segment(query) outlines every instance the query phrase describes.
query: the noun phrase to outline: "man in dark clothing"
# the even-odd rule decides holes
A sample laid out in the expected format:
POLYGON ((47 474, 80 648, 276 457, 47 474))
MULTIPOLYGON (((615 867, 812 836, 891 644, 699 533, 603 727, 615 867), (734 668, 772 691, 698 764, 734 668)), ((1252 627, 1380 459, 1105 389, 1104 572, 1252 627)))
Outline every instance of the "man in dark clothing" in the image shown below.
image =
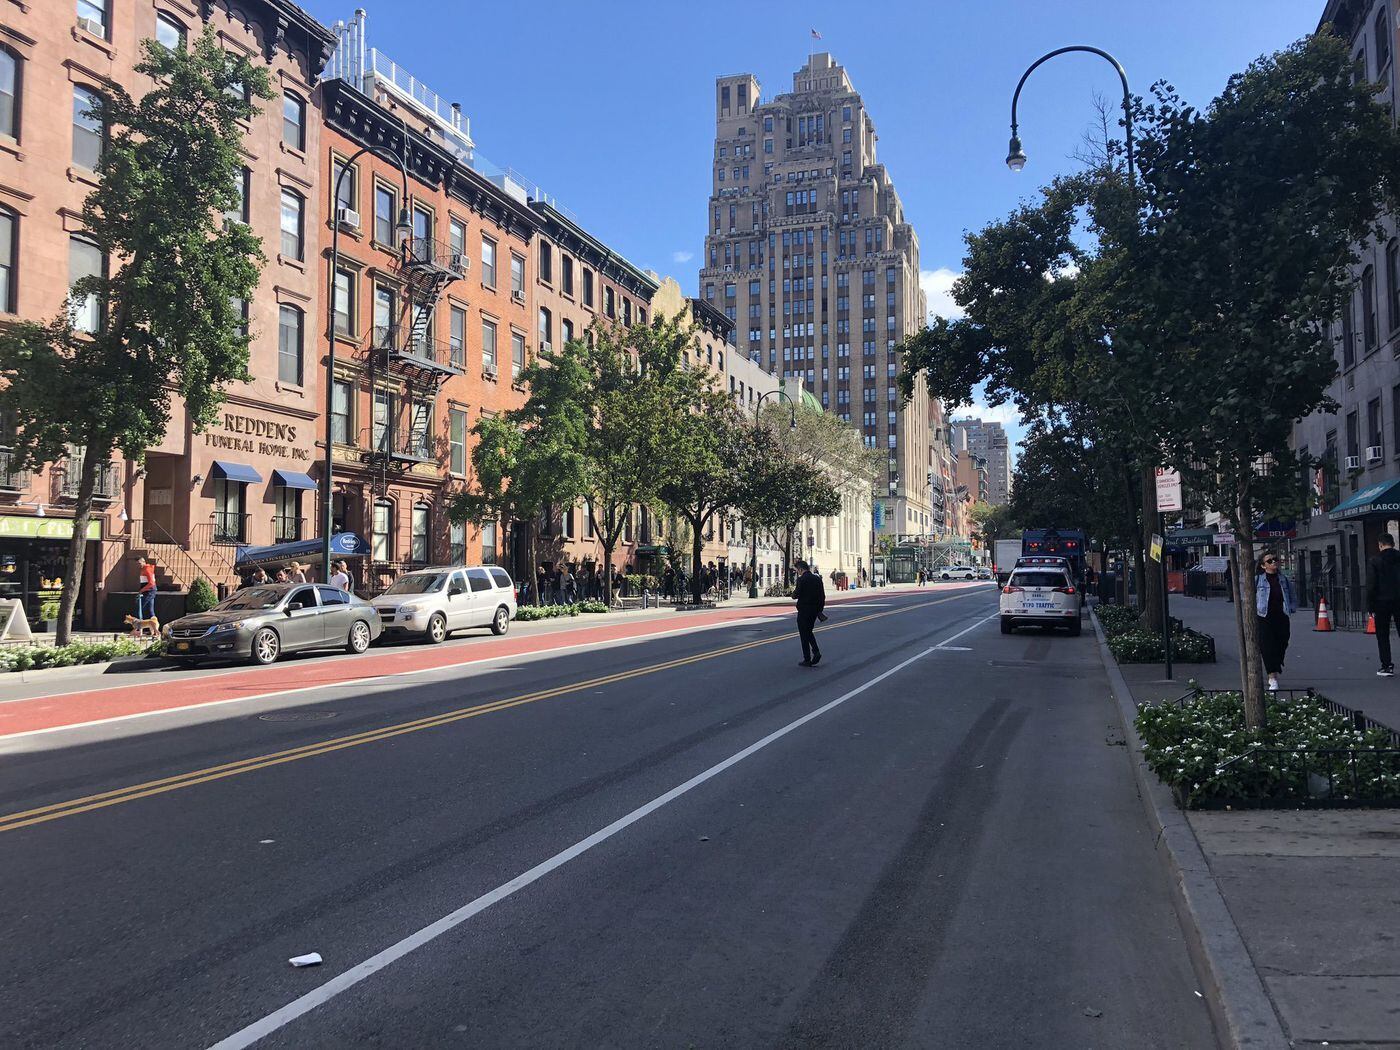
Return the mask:
POLYGON ((821 661, 821 654, 814 635, 814 626, 817 621, 827 619, 823 612, 825 601, 824 588, 821 577, 810 571, 807 561, 797 559, 793 563, 799 574, 794 587, 793 596, 796 606, 797 623, 804 658, 799 666, 813 667, 821 661))
POLYGON ((1391 653, 1390 626, 1393 618, 1400 632, 1400 553, 1395 548, 1395 539, 1384 532, 1378 539, 1378 553, 1369 560, 1367 580, 1367 605, 1375 620, 1376 635, 1381 666, 1377 675, 1390 678, 1394 673, 1391 653))

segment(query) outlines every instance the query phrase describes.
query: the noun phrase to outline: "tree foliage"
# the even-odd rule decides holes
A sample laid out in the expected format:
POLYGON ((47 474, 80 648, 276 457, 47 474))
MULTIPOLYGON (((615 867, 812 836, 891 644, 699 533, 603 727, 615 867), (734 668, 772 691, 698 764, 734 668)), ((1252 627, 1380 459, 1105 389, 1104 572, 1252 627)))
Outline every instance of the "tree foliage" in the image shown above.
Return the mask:
POLYGON ((154 84, 139 100, 110 83, 99 115, 108 130, 96 188, 85 199, 82 216, 83 231, 107 261, 106 272, 77 282, 70 292, 70 308, 47 323, 19 322, 0 333, 0 408, 17 424, 13 447, 20 463, 35 467, 62 459, 71 445, 81 450, 72 543, 61 605, 58 641, 67 642, 84 564, 86 530, 99 473, 117 449, 134 459, 162 440, 170 422, 173 398, 180 398, 196 431, 215 419, 229 383, 248 380, 248 334, 236 301, 251 298, 262 262, 259 239, 243 224, 225 222, 221 216, 237 204, 243 127, 257 111, 252 100, 271 98, 267 70, 220 48, 214 30, 208 29, 186 49, 168 49, 148 40, 136 71, 154 84), (81 331, 76 323, 86 303, 97 304, 97 330, 81 331))

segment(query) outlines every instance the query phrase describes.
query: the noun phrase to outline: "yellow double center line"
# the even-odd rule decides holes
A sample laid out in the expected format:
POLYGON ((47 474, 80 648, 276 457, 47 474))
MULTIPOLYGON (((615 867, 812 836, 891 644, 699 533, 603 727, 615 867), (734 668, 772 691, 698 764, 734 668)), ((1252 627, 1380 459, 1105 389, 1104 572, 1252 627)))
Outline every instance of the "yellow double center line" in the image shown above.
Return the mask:
MULTIPOLYGON (((197 770, 14 813, 0 816, 1 833, 283 764, 385 740, 512 708, 733 654, 793 638, 795 633, 786 634, 721 648, 600 677, 516 696, 402 723, 197 770)), ((817 628, 824 631, 847 627, 896 614, 973 596, 971 592, 928 602, 922 602, 817 628)))

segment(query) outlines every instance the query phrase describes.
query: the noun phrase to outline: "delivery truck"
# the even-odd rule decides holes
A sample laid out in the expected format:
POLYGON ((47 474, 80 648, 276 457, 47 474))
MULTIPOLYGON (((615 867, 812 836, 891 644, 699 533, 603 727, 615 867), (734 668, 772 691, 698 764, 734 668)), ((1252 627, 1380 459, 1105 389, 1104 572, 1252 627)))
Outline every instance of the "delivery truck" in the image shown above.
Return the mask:
POLYGON ((994 570, 999 586, 1004 586, 1017 560, 1022 555, 1022 538, 1013 538, 1011 539, 999 539, 995 541, 994 556, 994 570))

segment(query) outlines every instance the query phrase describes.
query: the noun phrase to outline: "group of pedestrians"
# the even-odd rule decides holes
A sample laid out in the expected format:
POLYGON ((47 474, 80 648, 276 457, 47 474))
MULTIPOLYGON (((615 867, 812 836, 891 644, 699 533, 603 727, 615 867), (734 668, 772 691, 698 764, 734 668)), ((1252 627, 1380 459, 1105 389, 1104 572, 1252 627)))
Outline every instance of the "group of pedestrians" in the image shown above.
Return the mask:
MULTIPOLYGON (((569 605, 586 600, 604 600, 606 578, 603 568, 594 562, 576 563, 562 561, 556 564, 540 565, 535 573, 534 594, 528 596, 534 605, 569 605)), ((616 567, 612 568, 612 586, 614 594, 620 592, 624 581, 623 573, 616 567)))

